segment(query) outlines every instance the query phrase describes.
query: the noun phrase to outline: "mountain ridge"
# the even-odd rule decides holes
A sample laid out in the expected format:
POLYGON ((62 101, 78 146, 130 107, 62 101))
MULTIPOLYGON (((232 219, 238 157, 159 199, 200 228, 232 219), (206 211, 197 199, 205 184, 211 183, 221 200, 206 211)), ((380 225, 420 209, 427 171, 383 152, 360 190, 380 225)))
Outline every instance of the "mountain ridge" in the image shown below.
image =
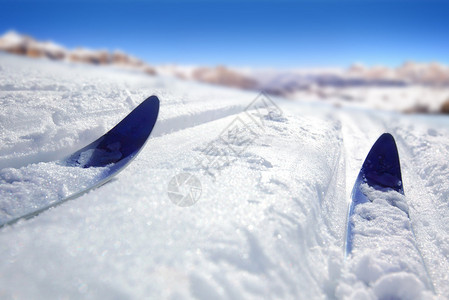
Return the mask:
POLYGON ((140 70, 150 75, 156 75, 156 70, 152 66, 137 58, 118 50, 111 52, 107 50, 93 50, 80 47, 70 50, 58 44, 51 41, 39 41, 30 36, 20 34, 12 30, 0 37, 0 50, 14 54, 27 56, 34 58, 40 58, 45 57, 52 60, 60 60, 74 62, 85 63, 97 65, 114 65, 120 67, 140 70))

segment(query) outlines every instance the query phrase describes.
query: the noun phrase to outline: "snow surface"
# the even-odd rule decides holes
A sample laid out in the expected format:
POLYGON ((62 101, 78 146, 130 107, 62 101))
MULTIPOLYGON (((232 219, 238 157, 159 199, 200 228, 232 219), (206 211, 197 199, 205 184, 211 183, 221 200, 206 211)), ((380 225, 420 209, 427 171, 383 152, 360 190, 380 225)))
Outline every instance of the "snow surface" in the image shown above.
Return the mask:
POLYGON ((5 168, 0 171, 0 224, 2 224, 36 210, 36 208, 41 208, 57 201, 73 195, 94 185, 107 175, 108 167, 96 168, 81 168, 62 165, 57 162, 39 162, 18 169, 14 168, 5 168))
POLYGON ((42 198, 35 195, 67 192, 65 187, 76 188, 97 174, 94 169, 66 174, 52 163, 93 141, 117 123, 142 101, 154 93, 161 99, 160 115, 152 136, 138 157, 110 183, 31 219, 0 229, 0 296, 6 299, 86 298, 91 299, 192 299, 258 299, 262 298, 309 299, 449 299, 449 163, 449 121, 445 117, 413 116, 377 112, 361 108, 336 108, 327 104, 274 99, 276 107, 245 110, 249 103, 267 98, 255 93, 204 85, 161 76, 151 77, 137 72, 25 58, 0 53, 0 195, 14 195, 15 201, 0 200, 0 211, 19 209, 23 203, 41 205, 42 198), (352 255, 345 259, 343 249, 349 195, 361 165, 372 144, 384 132, 391 132, 396 139, 402 164, 405 195, 366 190, 375 200, 358 208, 365 219, 360 219, 352 255), (171 202, 167 189, 172 178, 187 171, 201 182, 201 197, 191 207, 180 207, 171 202), (51 190, 45 188, 45 181, 50 182, 51 190))

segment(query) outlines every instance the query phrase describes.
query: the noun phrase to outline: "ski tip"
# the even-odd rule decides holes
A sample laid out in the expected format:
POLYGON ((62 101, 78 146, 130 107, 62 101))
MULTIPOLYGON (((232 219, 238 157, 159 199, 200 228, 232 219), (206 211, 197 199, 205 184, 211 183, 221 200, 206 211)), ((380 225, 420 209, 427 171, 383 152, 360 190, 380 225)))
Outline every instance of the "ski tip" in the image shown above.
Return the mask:
POLYGON ((154 95, 152 95, 146 99, 133 110, 136 111, 146 111, 152 116, 153 116, 156 120, 159 112, 160 101, 158 97, 154 95))
POLYGON ((160 102, 159 98, 157 96, 153 95, 144 100, 141 104, 145 103, 146 102, 151 102, 156 108, 156 105, 159 109, 160 102))
POLYGON ((135 138, 139 137, 143 137, 146 139, 151 132, 156 122, 158 115, 160 102, 157 96, 153 95, 146 99, 141 103, 118 124, 106 134, 112 133, 115 131, 121 134, 125 137, 129 135, 133 136, 135 138))
POLYGON ((392 188, 398 192, 403 193, 402 177, 401 172, 399 156, 395 141, 392 135, 388 133, 384 133, 377 140, 372 147, 366 158, 361 171, 363 173, 364 179, 370 186, 376 186, 392 188))
POLYGON ((104 167, 111 164, 116 164, 116 169, 120 166, 125 166, 141 150, 151 133, 154 127, 158 117, 160 100, 155 95, 149 97, 141 103, 114 127, 94 142, 75 152, 65 159, 64 163, 68 165, 86 168, 91 167, 104 167))

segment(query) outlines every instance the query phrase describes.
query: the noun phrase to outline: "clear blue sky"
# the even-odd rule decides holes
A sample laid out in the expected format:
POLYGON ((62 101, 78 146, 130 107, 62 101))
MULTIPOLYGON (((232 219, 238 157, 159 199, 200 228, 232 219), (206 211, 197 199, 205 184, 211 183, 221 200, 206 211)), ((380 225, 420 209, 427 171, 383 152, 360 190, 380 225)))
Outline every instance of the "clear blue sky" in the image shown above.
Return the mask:
POLYGON ((368 65, 381 64, 395 66, 406 60, 425 62, 436 61, 449 64, 449 1, 402 0, 394 1, 355 0, 351 1, 328 0, 278 1, 233 0, 189 1, 136 0, 126 1, 113 0, 109 1, 46 1, 0 0, 0 34, 10 29, 45 40, 52 40, 69 48, 80 46, 113 50, 118 48, 154 64, 169 63, 212 65, 223 64, 235 66, 278 67, 284 68, 320 66, 347 66, 353 62, 362 62, 368 65))

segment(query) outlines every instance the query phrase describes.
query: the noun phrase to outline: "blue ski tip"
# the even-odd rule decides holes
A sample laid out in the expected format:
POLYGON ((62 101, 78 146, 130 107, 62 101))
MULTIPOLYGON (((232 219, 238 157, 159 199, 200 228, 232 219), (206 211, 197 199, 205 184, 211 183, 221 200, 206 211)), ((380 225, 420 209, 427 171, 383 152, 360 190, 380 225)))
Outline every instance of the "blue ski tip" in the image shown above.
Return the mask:
POLYGON ((403 194, 403 188, 400 164, 398 152, 395 141, 392 135, 388 133, 385 133, 380 136, 371 149, 367 156, 360 172, 362 175, 364 180, 368 185, 394 189, 394 190, 403 194))
POLYGON ((128 165, 144 146, 157 120, 159 109, 159 99, 155 96, 151 96, 145 100, 138 106, 113 128, 95 141, 81 149, 75 152, 59 163, 67 166, 83 168, 96 167, 108 167, 107 169, 98 180, 88 187, 82 188, 77 192, 63 199, 58 199, 46 205, 9 220, 2 224, 0 224, 0 228, 6 225, 11 225, 23 219, 30 219, 49 209, 60 205, 65 202, 76 198, 90 190, 103 184, 109 180, 128 165))
POLYGON ((116 170, 124 166, 133 159, 143 146, 148 138, 156 122, 159 110, 159 99, 155 96, 151 96, 145 100, 138 106, 119 123, 103 136, 85 147, 75 152, 66 159, 66 163, 69 165, 86 168, 93 167, 103 167, 114 163, 113 169, 116 170))
POLYGON ((353 222, 350 220, 354 213, 356 206, 370 201, 360 188, 363 183, 365 183, 372 187, 379 188, 390 188, 404 195, 399 157, 395 141, 392 135, 388 133, 383 133, 374 144, 368 154, 364 162, 354 185, 351 196, 351 201, 348 212, 347 223, 347 227, 345 247, 345 258, 352 252, 354 235, 353 230, 353 222))

